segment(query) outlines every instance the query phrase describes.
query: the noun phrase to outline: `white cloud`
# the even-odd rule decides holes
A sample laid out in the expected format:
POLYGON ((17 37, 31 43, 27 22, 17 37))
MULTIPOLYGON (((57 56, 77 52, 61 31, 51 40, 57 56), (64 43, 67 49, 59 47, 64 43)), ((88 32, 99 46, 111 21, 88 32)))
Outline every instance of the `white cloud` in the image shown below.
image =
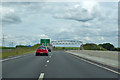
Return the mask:
POLYGON ((69 11, 62 14, 59 14, 59 13, 54 16, 54 17, 60 19, 58 18, 62 19, 73 20, 82 22, 86 22, 94 19, 95 17, 93 14, 88 12, 89 11, 83 8, 77 9, 73 8, 75 9, 70 9, 69 11))
POLYGON ((84 37, 85 40, 89 41, 92 40, 88 37, 84 37))
POLYGON ((2 19, 0 19, 1 20, 2 20, 2 26, 3 25, 13 24, 16 23, 14 24, 19 23, 21 22, 21 20, 18 15, 15 14, 15 12, 14 8, 8 7, 0 6, 0 11, 2 18, 1 16, 2 19))
POLYGON ((16 11, 13 9, 8 10, 13 13, 16 11))
POLYGON ((44 34, 42 34, 38 37, 43 38, 48 38, 48 36, 44 34))
POLYGON ((80 7, 80 4, 75 4, 74 7, 76 8, 80 7))
POLYGON ((91 23, 89 22, 85 22, 84 25, 89 27, 90 25, 91 27, 91 23))
POLYGON ((60 34, 62 32, 68 31, 68 29, 63 28, 59 30, 60 34))
POLYGON ((99 40, 104 40, 104 37, 100 37, 99 40))
POLYGON ((68 27, 69 28, 60 28, 58 32, 60 33, 64 32, 62 33, 67 32, 74 32, 74 30, 73 29, 68 27))
POLYGON ((2 13, 2 16, 13 13, 15 12, 14 8, 6 7, 0 6, 0 13, 2 13))
POLYGON ((94 8, 99 5, 98 4, 96 1, 83 1, 82 4, 82 8, 84 8, 88 10, 90 12, 92 12, 93 8, 94 8))
POLYGON ((116 3, 112 3, 115 5, 111 5, 111 3, 105 3, 91 2, 85 2, 87 1, 80 3, 75 2, 75 3, 30 3, 22 3, 18 4, 9 3, 9 5, 8 6, 6 2, 6 6, 3 5, 4 10, 3 13, 5 13, 3 18, 5 18, 3 20, 8 23, 9 22, 15 25, 4 25, 3 32, 7 34, 11 34, 15 38, 14 40, 18 43, 24 43, 24 41, 28 43, 26 44, 34 44, 38 42, 39 42, 40 38, 62 39, 71 39, 82 40, 86 42, 98 42, 100 38, 101 42, 108 41, 110 41, 115 43, 115 40, 114 41, 109 38, 114 37, 113 38, 118 35, 116 34, 118 27, 116 26, 117 24, 117 12, 116 3), (108 38, 106 41, 106 37, 108 38), (110 6, 107 5, 109 4, 110 6))

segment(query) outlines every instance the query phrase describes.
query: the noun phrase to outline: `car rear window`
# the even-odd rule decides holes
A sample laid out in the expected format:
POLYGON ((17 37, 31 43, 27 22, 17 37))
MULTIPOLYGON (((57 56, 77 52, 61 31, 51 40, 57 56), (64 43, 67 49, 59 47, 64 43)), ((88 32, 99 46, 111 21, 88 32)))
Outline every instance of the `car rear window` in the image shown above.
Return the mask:
POLYGON ((47 49, 44 47, 38 47, 38 49, 47 49))

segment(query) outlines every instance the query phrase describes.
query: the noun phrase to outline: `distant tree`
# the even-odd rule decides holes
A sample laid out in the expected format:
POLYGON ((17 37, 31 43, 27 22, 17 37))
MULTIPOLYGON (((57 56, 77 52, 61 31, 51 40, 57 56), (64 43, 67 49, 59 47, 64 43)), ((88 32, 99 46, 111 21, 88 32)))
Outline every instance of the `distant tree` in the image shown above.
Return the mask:
POLYGON ((87 43, 83 45, 84 50, 107 50, 102 47, 94 43, 87 43))
POLYGON ((65 49, 65 47, 62 47, 62 49, 65 49))
POLYGON ((100 44, 98 45, 102 47, 103 44, 100 44))
POLYGON ((120 51, 120 48, 117 48, 117 51, 120 51))
POLYGON ((118 48, 115 48, 115 51, 120 51, 120 50, 119 46, 118 48))
POLYGON ((112 51, 116 50, 115 49, 114 45, 113 45, 109 43, 105 43, 103 44, 99 44, 99 46, 101 46, 106 49, 112 51))
POLYGON ((23 45, 16 45, 16 48, 20 48, 27 47, 29 46, 23 45))

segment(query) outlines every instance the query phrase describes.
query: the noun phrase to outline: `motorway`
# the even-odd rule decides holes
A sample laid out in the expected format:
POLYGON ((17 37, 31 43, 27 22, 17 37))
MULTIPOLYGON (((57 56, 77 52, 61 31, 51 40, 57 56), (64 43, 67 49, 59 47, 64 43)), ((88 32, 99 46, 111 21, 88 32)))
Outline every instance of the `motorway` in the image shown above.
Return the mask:
POLYGON ((3 80, 6 80, 12 78, 11 80, 17 79, 18 78, 22 78, 26 80, 29 78, 28 80, 42 80, 43 77, 46 80, 52 78, 56 78, 56 79, 60 78, 64 78, 62 79, 65 80, 65 78, 78 78, 80 80, 80 78, 118 78, 118 74, 112 72, 108 70, 106 70, 97 66, 93 65, 81 60, 82 59, 77 58, 74 56, 69 54, 69 53, 62 51, 51 51, 53 52, 49 53, 49 56, 35 56, 35 53, 32 53, 25 55, 24 56, 12 59, 9 59, 2 62, 2 77, 6 79, 3 80), (39 79, 40 78, 42 79, 39 79))

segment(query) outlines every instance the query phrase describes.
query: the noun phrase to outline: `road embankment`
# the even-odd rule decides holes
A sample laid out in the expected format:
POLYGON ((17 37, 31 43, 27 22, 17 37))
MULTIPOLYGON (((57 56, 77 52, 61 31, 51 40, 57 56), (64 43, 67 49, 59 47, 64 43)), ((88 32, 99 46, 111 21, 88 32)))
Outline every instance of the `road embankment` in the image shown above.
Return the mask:
POLYGON ((118 63, 118 59, 119 53, 116 51, 99 51, 85 50, 67 50, 69 51, 65 51, 67 52, 74 55, 82 57, 87 59, 101 63, 112 67, 119 68, 120 70, 120 67, 118 65, 119 61, 118 63))

